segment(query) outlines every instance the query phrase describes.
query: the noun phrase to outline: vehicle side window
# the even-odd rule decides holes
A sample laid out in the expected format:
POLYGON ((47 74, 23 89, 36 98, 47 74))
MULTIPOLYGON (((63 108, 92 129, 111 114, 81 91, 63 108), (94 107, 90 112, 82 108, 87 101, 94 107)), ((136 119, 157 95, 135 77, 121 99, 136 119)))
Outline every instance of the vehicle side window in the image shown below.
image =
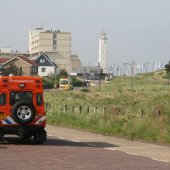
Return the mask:
POLYGON ((6 103, 6 94, 5 93, 1 93, 0 96, 0 105, 5 105, 6 103))
POLYGON ((43 98, 42 94, 37 93, 39 94, 36 95, 36 104, 39 106, 43 105, 43 98))

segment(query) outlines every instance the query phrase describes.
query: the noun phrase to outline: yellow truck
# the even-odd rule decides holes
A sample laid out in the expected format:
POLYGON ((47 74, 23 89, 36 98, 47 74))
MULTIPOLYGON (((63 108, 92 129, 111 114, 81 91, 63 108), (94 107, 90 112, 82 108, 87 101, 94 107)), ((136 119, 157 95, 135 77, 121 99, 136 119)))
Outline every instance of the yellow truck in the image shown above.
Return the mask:
POLYGON ((70 80, 67 78, 60 78, 59 85, 59 89, 62 90, 73 90, 73 85, 71 84, 71 80, 70 80))

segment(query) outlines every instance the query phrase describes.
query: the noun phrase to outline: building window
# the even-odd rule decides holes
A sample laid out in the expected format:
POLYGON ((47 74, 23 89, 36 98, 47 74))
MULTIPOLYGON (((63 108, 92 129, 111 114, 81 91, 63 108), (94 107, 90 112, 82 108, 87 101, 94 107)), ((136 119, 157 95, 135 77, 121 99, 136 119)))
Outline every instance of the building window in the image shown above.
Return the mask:
POLYGON ((22 72, 23 71, 23 67, 19 67, 20 71, 22 72))
POLYGON ((40 59, 40 63, 45 63, 45 59, 40 59))
POLYGON ((57 34, 55 32, 53 35, 53 39, 56 39, 57 38, 57 34))
POLYGON ((31 69, 32 73, 36 73, 37 72, 37 68, 34 66, 32 66, 32 71, 31 69))
POLYGON ((41 68, 42 73, 43 72, 46 72, 46 68, 41 68))
POLYGON ((53 45, 56 45, 57 43, 57 41, 55 40, 53 40, 53 45))
POLYGON ((57 47, 55 46, 53 46, 53 51, 56 51, 57 49, 57 47))

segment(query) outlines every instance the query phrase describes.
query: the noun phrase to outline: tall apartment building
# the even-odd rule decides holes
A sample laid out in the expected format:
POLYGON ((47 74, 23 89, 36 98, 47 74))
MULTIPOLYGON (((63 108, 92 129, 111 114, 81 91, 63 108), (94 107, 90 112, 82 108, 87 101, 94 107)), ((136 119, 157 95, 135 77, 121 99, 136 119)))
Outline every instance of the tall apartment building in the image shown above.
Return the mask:
POLYGON ((71 33, 67 32, 60 32, 59 30, 55 31, 51 30, 46 30, 46 31, 41 28, 37 28, 37 29, 29 31, 29 51, 32 57, 38 56, 40 53, 41 52, 45 52, 57 65, 60 69, 66 69, 69 73, 70 71, 70 66, 71 48, 71 33))

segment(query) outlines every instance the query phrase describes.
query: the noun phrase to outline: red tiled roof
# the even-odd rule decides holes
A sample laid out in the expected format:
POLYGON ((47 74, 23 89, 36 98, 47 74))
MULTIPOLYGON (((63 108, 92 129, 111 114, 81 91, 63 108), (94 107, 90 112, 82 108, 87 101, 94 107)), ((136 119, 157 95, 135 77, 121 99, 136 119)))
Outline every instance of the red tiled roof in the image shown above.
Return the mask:
POLYGON ((0 63, 2 63, 6 62, 12 58, 0 58, 0 63))
POLYGON ((19 58, 22 60, 23 60, 33 66, 38 66, 38 64, 37 64, 31 60, 26 57, 20 56, 16 57, 19 58))

